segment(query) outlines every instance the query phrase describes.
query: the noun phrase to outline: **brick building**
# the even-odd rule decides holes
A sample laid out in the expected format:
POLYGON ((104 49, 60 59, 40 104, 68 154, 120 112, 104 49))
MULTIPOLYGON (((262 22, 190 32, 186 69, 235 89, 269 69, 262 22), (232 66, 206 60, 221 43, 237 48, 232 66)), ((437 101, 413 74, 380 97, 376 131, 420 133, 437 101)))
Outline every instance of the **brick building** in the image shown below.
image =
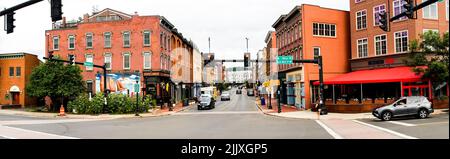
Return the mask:
MULTIPOLYGON (((439 32, 441 35, 448 31, 449 5, 448 0, 435 3, 418 11, 417 14, 417 19, 409 19, 405 17, 390 23, 390 32, 385 32, 379 28, 379 18, 378 13, 387 12, 393 17, 405 11, 403 7, 405 0, 350 0, 350 7, 351 47, 351 56, 350 63, 352 72, 341 76, 325 80, 325 84, 333 88, 333 92, 329 89, 327 94, 328 100, 328 106, 330 111, 346 112, 359 112, 370 111, 375 107, 388 103, 402 96, 426 96, 433 99, 433 94, 448 95, 448 85, 444 84, 440 84, 440 89, 432 88, 430 81, 423 80, 420 75, 416 75, 405 63, 410 53, 409 44, 411 40, 418 39, 424 32, 431 31, 439 32)), ((426 0, 417 0, 417 3, 421 3, 426 0)))
MULTIPOLYGON (((185 39, 177 30, 173 24, 168 21, 165 17, 157 15, 153 16, 140 16, 136 14, 132 15, 107 8, 101 11, 93 13, 92 15, 86 14, 78 21, 72 21, 66 22, 65 18, 51 30, 46 30, 46 52, 53 51, 55 56, 58 55, 63 59, 67 59, 69 55, 75 55, 75 61, 80 62, 92 62, 96 65, 106 65, 108 71, 107 84, 109 90, 114 93, 119 93, 130 94, 133 90, 132 84, 138 81, 144 93, 160 99, 159 102, 166 101, 170 99, 179 101, 182 97, 189 96, 189 93, 184 93, 189 87, 182 86, 183 83, 187 84, 191 84, 193 79, 192 72, 193 68, 192 63, 193 42, 185 39)), ((90 92, 94 93, 103 91, 103 82, 101 73, 101 69, 89 67, 79 66, 84 70, 82 74, 87 83, 87 87, 90 92)))
POLYGON ((36 106, 37 100, 28 96, 25 88, 30 75, 33 69, 39 65, 40 61, 36 55, 25 53, 8 53, 6 54, 0 54, 0 110, 1 107, 10 105, 23 107, 28 106, 36 106))
MULTIPOLYGON (((276 40, 279 56, 293 56, 294 60, 307 59, 313 59, 319 55, 323 56, 324 68, 324 77, 325 79, 349 72, 348 60, 350 57, 350 15, 348 11, 325 8, 318 6, 304 4, 300 6, 297 6, 287 14, 280 16, 278 20, 272 26, 276 31, 276 40)), ((289 65, 279 65, 279 72, 278 76, 281 84, 281 103, 302 108, 310 109, 312 103, 318 99, 317 88, 313 86, 313 82, 318 81, 319 77, 318 70, 318 66, 313 64, 293 64, 289 65)))

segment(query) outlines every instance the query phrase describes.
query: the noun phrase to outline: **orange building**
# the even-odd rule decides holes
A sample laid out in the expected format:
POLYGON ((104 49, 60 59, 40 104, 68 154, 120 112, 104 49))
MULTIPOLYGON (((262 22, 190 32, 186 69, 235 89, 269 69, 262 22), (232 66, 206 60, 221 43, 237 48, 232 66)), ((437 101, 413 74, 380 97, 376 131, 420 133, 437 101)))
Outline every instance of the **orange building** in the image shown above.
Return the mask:
MULTIPOLYGON (((350 44, 350 15, 348 11, 325 8, 318 6, 305 4, 297 6, 290 12, 286 15, 282 15, 273 25, 276 31, 276 40, 279 56, 293 56, 294 60, 307 59, 313 59, 320 55, 323 57, 324 77, 326 79, 342 74, 348 73, 349 69, 348 58, 349 60, 351 51, 350 44)), ((279 65, 279 72, 278 77, 281 82, 281 102, 288 105, 295 106, 298 108, 310 109, 312 104, 319 98, 312 94, 317 94, 317 89, 312 83, 319 80, 318 70, 318 66, 313 64, 292 64, 290 65, 279 65)))
POLYGON ((37 102, 36 99, 28 97, 25 88, 30 75, 33 69, 39 65, 40 61, 36 55, 25 53, 8 53, 6 54, 0 54, 0 107, 10 106, 19 107, 32 106, 36 106, 37 102))

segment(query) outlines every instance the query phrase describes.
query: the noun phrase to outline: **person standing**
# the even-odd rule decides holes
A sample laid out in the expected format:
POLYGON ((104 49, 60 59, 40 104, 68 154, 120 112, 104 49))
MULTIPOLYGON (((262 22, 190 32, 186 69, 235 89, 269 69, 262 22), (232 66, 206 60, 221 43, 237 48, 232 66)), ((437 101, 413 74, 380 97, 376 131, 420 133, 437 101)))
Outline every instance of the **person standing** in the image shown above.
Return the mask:
POLYGON ((321 109, 319 101, 317 99, 315 106, 315 107, 317 111, 317 120, 320 120, 320 114, 321 116, 320 112, 321 114, 321 109))

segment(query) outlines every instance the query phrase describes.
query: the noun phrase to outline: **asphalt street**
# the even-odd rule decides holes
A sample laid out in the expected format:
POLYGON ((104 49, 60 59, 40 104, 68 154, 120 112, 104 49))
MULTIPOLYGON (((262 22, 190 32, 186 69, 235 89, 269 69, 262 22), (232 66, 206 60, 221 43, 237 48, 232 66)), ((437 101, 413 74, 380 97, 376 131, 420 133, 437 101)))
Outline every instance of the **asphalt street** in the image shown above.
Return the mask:
POLYGON ((181 112, 168 116, 106 120, 47 119, 8 115, 0 115, 0 139, 11 138, 75 138, 98 139, 326 139, 341 138, 345 139, 360 138, 385 138, 390 139, 413 138, 427 139, 442 138, 448 139, 449 130, 448 113, 439 115, 433 115, 429 118, 420 120, 414 118, 398 119, 391 122, 382 122, 374 119, 352 120, 324 120, 318 121, 314 120, 285 118, 265 115, 260 112, 256 106, 254 97, 248 97, 245 91, 240 94, 235 94, 235 90, 231 90, 231 101, 217 101, 216 108, 211 110, 199 110, 194 106, 181 112))

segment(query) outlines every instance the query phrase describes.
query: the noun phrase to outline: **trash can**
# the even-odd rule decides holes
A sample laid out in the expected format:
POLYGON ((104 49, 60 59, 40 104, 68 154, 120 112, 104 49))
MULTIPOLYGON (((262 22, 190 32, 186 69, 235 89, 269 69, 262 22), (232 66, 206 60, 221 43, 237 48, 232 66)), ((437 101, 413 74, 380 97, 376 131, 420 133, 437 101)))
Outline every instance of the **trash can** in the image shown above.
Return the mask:
POLYGON ((261 99, 261 105, 266 105, 265 102, 265 98, 263 97, 259 98, 261 99))

